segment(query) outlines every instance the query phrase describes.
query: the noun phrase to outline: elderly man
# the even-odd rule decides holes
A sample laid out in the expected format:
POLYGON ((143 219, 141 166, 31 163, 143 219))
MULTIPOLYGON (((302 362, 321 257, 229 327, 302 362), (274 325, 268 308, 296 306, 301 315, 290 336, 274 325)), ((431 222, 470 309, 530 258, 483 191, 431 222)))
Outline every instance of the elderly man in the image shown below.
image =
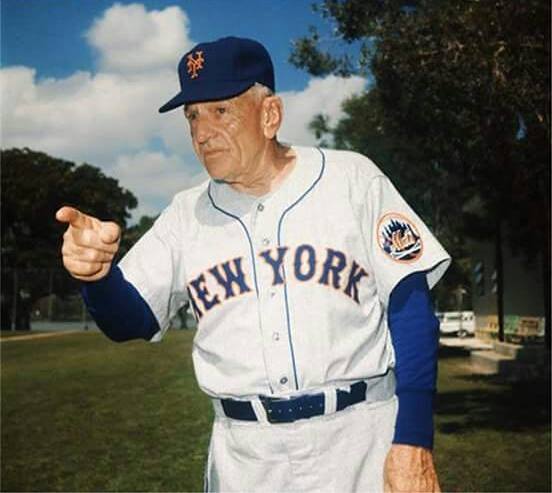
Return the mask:
POLYGON ((69 224, 62 249, 64 265, 74 277, 83 281, 83 297, 100 328, 116 342, 136 338, 159 342, 178 308, 189 300, 198 323, 192 356, 199 387, 212 398, 215 414, 205 478, 207 491, 439 491, 432 459, 433 432, 432 403, 435 386, 438 323, 433 313, 429 293, 450 262, 448 255, 379 169, 368 158, 354 153, 285 145, 276 140, 283 116, 282 100, 276 96, 272 63, 266 49, 256 41, 231 37, 197 45, 179 63, 180 92, 159 110, 163 112, 183 106, 195 152, 211 178, 203 184, 178 194, 153 225, 116 267, 112 262, 118 248, 119 228, 68 207, 58 210, 57 219, 69 224))

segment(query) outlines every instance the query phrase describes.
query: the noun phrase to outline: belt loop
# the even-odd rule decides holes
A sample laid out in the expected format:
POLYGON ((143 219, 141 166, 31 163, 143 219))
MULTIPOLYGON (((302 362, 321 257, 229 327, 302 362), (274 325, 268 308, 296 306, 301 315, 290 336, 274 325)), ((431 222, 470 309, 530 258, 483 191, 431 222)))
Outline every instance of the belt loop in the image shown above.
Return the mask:
POLYGON ((396 384, 394 372, 390 370, 385 374, 376 378, 372 378, 365 381, 367 385, 366 394, 366 401, 371 402, 390 399, 395 393, 396 384))
POLYGON ((250 402, 259 423, 268 424, 269 422, 267 418, 266 411, 259 398, 253 398, 250 402))
POLYGON ((336 412, 337 402, 337 390, 333 388, 328 389, 324 389, 324 414, 332 414, 336 412))
POLYGON ((389 392, 393 395, 395 395, 396 391, 396 377, 395 372, 392 368, 388 371, 389 375, 387 379, 388 392, 389 392))
POLYGON ((213 398, 212 401, 213 406, 215 414, 218 417, 226 417, 226 415, 223 409, 220 399, 213 398))

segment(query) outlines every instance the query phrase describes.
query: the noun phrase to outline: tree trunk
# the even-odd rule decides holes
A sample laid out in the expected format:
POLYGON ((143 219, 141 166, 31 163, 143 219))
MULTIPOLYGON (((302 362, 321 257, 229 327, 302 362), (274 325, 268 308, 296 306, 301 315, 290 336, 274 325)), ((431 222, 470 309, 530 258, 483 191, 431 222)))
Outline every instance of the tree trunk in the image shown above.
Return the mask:
POLYGON ((1 307, 0 311, 1 315, 1 329, 8 331, 12 329, 12 301, 11 296, 6 296, 3 292, 1 295, 1 307))
POLYGON ((9 327, 13 330, 17 330, 17 314, 18 308, 17 304, 18 300, 18 293, 19 289, 18 284, 18 273, 17 269, 13 269, 13 279, 12 302, 12 306, 11 308, 12 312, 11 317, 12 327, 9 327))
MULTIPOLYGON (((496 233, 495 238, 495 268, 496 272, 497 302, 498 333, 498 338, 500 342, 504 342, 504 294, 503 271, 503 261, 502 246, 503 240, 501 218, 497 217, 496 233)), ((499 212, 498 216, 500 216, 499 212)))
POLYGON ((18 295, 17 308, 15 320, 15 330, 19 330, 30 331, 31 329, 31 321, 30 323, 31 315, 32 303, 30 297, 22 297, 18 295))
POLYGON ((549 352, 551 348, 551 288, 550 284, 551 280, 551 271, 550 248, 550 238, 548 235, 547 243, 548 248, 545 248, 542 260, 543 289, 544 299, 545 334, 545 347, 549 352))

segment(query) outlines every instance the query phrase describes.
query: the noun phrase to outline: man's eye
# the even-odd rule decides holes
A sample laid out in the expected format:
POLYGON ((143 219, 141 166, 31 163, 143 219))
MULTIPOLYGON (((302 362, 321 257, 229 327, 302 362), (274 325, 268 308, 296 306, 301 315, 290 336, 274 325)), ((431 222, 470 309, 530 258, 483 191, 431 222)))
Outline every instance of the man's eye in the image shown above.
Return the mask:
POLYGON ((217 107, 216 110, 218 114, 222 114, 226 113, 227 109, 224 107, 217 107))
POLYGON ((195 113, 188 113, 185 115, 188 121, 192 121, 196 118, 197 114, 195 113))

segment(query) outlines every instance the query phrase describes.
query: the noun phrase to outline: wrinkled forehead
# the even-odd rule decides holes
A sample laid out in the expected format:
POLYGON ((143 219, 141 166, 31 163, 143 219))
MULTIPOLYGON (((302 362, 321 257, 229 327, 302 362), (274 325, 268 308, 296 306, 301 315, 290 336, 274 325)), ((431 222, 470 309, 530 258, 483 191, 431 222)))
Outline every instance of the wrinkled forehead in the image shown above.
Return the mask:
POLYGON ((186 113, 194 109, 203 107, 207 109, 221 105, 235 107, 243 109, 253 109, 257 107, 255 98, 252 95, 251 91, 247 90, 239 95, 224 99, 196 102, 183 105, 184 112, 186 113))

